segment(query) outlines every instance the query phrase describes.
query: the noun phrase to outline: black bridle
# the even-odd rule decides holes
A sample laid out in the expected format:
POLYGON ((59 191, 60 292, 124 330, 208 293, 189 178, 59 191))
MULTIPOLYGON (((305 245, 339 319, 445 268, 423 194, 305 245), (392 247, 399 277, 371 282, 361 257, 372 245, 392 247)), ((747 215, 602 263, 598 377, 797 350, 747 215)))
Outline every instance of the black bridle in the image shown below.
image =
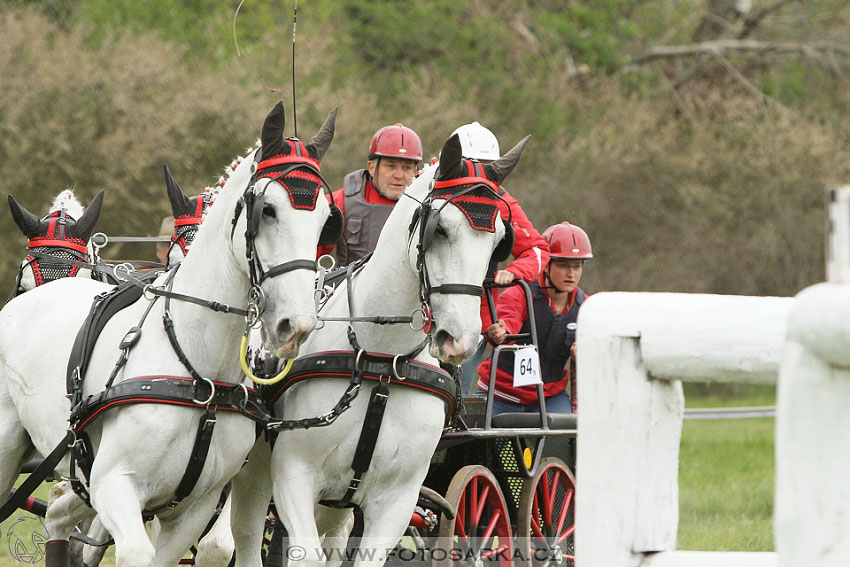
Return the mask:
POLYGON ((67 213, 65 207, 47 214, 41 221, 46 224, 44 234, 29 238, 27 246, 28 252, 18 271, 13 296, 22 293, 20 286, 24 270, 29 267, 32 272, 36 287, 57 279, 76 276, 81 268, 90 270, 92 279, 99 279, 97 267, 90 259, 87 244, 82 238, 72 237, 67 226, 77 221, 67 213))
MULTIPOLYGON (((482 188, 486 190, 485 194, 494 201, 503 199, 498 193, 498 185, 483 175, 478 162, 468 161, 474 167, 475 175, 442 181, 432 181, 432 186, 427 197, 414 212, 409 228, 409 247, 412 242, 414 231, 418 227, 417 258, 416 265, 420 284, 419 293, 425 325, 424 330, 430 334, 432 321, 431 296, 436 293, 443 294, 462 294, 483 297, 484 291, 482 285, 459 283, 445 283, 436 286, 432 286, 425 255, 437 231, 441 212, 451 202, 482 188), (434 191, 450 189, 455 187, 461 188, 457 192, 434 195, 434 191), (445 201, 436 209, 431 205, 439 198, 445 201)), ((509 215, 505 224, 505 235, 493 254, 493 260, 501 261, 509 255, 513 240, 509 215)))
MULTIPOLYGON (((231 238, 242 209, 246 214, 246 256, 248 260, 252 292, 252 298, 259 302, 258 307, 262 308, 262 293, 260 286, 264 280, 295 270, 304 269, 315 272, 319 269, 314 259, 295 259, 265 269, 256 251, 254 240, 258 231, 265 198, 265 192, 270 182, 279 182, 298 169, 317 177, 320 186, 332 193, 329 185, 320 174, 319 161, 309 156, 302 142, 293 137, 285 139, 295 148, 295 154, 275 156, 268 159, 262 159, 262 148, 257 150, 252 168, 252 177, 235 209, 232 223, 231 238), (261 189, 258 188, 258 181, 264 178, 269 180, 261 189)), ((331 202, 331 214, 323 228, 319 243, 336 242, 342 227, 342 216, 334 202, 331 202)), ((317 191, 311 203, 294 206, 313 210, 322 191, 317 191)))

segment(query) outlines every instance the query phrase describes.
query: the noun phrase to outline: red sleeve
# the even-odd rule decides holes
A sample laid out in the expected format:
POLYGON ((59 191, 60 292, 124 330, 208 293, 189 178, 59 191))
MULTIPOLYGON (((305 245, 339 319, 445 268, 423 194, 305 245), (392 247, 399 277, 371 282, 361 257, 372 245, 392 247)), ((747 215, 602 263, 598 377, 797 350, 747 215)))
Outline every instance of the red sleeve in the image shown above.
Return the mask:
POLYGON ((507 333, 510 334, 518 334, 528 316, 527 312, 525 296, 520 285, 516 285, 506 289, 498 297, 496 307, 497 315, 499 319, 504 321, 507 333))
MULTIPOLYGON (((548 264, 550 256, 547 242, 543 238, 533 226, 515 198, 505 192, 502 196, 510 208, 511 223, 515 239, 512 254, 515 260, 503 268, 514 273, 518 278, 528 282, 536 280, 543 268, 548 264)), ((500 201, 500 213, 503 219, 509 218, 505 203, 500 201)))
MULTIPOLYGON (((344 203, 344 189, 339 189, 331 194, 325 195, 328 202, 333 202, 341 210, 344 225, 345 214, 344 203)), ((331 254, 334 249, 336 244, 325 246, 318 246, 317 251, 317 259, 321 256, 327 254, 331 254)))

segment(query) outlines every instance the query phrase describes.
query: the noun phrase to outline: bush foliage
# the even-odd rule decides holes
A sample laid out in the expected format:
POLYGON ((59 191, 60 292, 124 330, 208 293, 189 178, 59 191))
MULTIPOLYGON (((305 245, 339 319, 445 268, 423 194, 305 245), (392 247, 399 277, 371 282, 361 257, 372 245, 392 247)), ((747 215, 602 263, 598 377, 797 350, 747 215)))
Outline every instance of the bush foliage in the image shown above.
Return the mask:
MULTIPOLYGON (((789 295, 824 278, 825 188, 848 181, 847 57, 840 52, 726 53, 723 59, 697 56, 662 59, 648 65, 627 65, 654 46, 691 43, 706 6, 678 0, 605 0, 415 1, 316 0, 299 4, 295 65, 298 135, 307 139, 333 107, 340 106, 336 138, 323 164, 323 175, 335 186, 346 172, 363 166, 369 137, 378 127, 400 121, 420 132, 427 154, 435 155, 454 127, 476 119, 494 130, 505 151, 527 134, 534 136, 507 185, 539 230, 565 219, 584 227, 593 239, 595 258, 584 273, 587 290, 636 290, 789 295)), ((256 141, 264 116, 278 99, 285 99, 292 130, 292 3, 277 0, 236 2, 158 0, 147 4, 130 0, 0 1, 0 167, 7 191, 32 211, 42 215, 54 194, 72 185, 86 202, 103 188, 108 192, 99 229, 113 235, 155 234, 168 208, 160 166, 166 161, 187 193, 213 183, 229 162, 256 141)), ((836 0, 789 4, 759 20, 747 39, 763 42, 814 42, 825 37, 846 45, 850 8, 836 0)), ((3 212, 0 271, 10 287, 26 241, 3 212)), ((150 258, 152 250, 125 248, 112 255, 150 258)), ((738 20, 719 38, 734 37, 744 20, 738 20)), ((752 15, 773 3, 753 0, 752 15)))

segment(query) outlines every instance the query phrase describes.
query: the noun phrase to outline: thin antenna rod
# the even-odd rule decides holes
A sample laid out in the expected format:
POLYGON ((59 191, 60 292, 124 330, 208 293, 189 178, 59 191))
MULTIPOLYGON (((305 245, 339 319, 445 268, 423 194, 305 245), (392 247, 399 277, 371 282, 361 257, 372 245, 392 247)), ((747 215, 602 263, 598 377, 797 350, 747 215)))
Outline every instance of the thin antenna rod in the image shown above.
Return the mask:
POLYGON ((298 138, 297 131, 296 89, 295 82, 295 60, 296 34, 297 14, 298 2, 295 0, 294 3, 292 40, 292 97, 294 133, 295 138, 298 138))

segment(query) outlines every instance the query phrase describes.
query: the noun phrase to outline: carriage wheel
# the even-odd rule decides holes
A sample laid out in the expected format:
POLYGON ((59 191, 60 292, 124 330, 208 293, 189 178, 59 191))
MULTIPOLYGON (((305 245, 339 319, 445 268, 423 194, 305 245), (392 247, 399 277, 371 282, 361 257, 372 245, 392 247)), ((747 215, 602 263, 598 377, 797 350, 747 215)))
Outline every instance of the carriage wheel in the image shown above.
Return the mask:
POLYGON ((574 541, 575 519, 575 477, 560 459, 550 457, 543 460, 533 478, 524 481, 520 499, 517 522, 517 544, 519 558, 516 565, 532 567, 574 566, 575 556, 574 541))
POLYGON ((441 567, 481 566, 485 563, 506 567, 513 565, 512 529, 506 502, 496 478, 486 467, 479 465, 468 465, 459 470, 452 479, 445 497, 455 508, 457 513, 454 519, 443 517, 440 522, 439 535, 436 546, 432 551, 433 565, 441 567))

